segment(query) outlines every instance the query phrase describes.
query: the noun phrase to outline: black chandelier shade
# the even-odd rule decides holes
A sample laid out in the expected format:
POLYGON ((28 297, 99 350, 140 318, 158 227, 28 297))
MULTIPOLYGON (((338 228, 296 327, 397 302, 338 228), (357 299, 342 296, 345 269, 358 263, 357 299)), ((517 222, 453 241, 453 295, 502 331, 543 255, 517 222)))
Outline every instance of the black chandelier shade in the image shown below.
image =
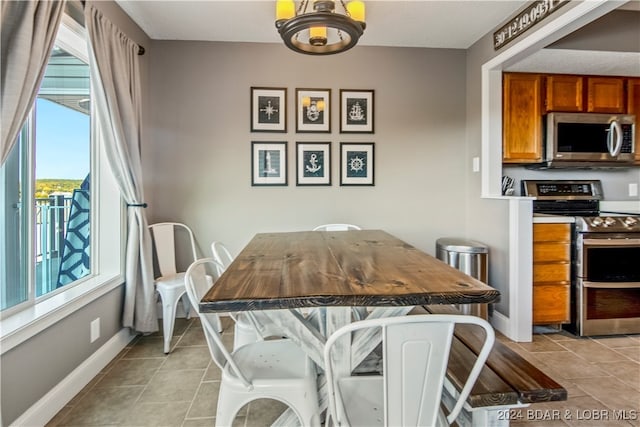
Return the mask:
POLYGON ((346 51, 355 46, 366 28, 366 23, 355 20, 346 14, 337 13, 333 11, 333 1, 322 1, 315 1, 313 12, 299 14, 288 19, 277 19, 275 25, 285 44, 289 48, 299 53, 314 55, 325 55, 334 54, 346 51), (311 35, 312 29, 324 29, 324 36, 311 35))

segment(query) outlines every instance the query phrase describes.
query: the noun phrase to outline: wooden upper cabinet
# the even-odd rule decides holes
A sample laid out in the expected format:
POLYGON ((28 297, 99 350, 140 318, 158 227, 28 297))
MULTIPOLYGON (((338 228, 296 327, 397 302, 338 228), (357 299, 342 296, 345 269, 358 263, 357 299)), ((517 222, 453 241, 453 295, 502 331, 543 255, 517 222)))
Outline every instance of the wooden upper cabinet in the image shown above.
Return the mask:
POLYGON ((503 163, 536 163, 542 161, 543 134, 542 117, 542 103, 543 77, 537 74, 519 73, 504 73, 503 78, 503 163))
POLYGON ((640 165, 640 130, 639 132, 640 124, 640 78, 631 78, 627 80, 627 113, 632 114, 636 116, 635 152, 635 163, 640 165))
POLYGON ((584 80, 582 76, 562 75, 550 75, 546 77, 546 97, 545 106, 547 112, 555 111, 568 112, 580 112, 584 111, 583 94, 583 82, 584 80))
POLYGON ((615 77, 587 77, 587 112, 600 113, 625 113, 625 92, 624 79, 615 77))
POLYGON ((601 113, 624 113, 626 109, 625 100, 625 79, 620 77, 588 77, 576 75, 547 75, 546 80, 546 94, 545 107, 547 112, 578 112, 601 113))

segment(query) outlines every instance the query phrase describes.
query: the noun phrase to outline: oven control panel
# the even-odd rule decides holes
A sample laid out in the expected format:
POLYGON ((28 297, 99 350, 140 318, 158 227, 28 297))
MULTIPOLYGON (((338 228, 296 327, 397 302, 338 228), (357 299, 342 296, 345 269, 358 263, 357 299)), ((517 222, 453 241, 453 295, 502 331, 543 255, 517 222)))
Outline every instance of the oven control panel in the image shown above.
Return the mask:
POLYGON ((569 181, 549 180, 522 180, 522 193, 524 196, 535 197, 540 200, 602 200, 602 186, 600 180, 573 180, 569 181))

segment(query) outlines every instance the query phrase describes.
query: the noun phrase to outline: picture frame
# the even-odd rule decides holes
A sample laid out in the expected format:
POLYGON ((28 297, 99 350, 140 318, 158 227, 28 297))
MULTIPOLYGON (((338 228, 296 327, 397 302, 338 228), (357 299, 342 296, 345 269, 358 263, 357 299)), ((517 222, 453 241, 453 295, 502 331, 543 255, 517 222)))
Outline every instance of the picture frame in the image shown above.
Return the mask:
POLYGON ((340 133, 374 133, 374 90, 362 90, 340 89, 340 133))
POLYGON ((330 120, 331 114, 331 89, 316 89, 298 88, 296 91, 296 132, 301 133, 331 133, 331 128, 330 120))
POLYGON ((251 148, 251 182, 252 186, 284 186, 288 185, 287 176, 287 141, 252 141, 251 148))
POLYGON ((286 133, 287 129, 286 122, 287 112, 286 104, 287 92, 287 88, 251 87, 251 132, 277 132, 286 133))
POLYGON ((375 143, 352 143, 342 142, 340 145, 340 163, 341 167, 340 174, 340 186, 359 185, 363 185, 374 186, 374 168, 375 162, 374 153, 375 143))
POLYGON ((297 174, 296 185, 301 186, 331 186, 331 142, 296 142, 296 164, 297 174))

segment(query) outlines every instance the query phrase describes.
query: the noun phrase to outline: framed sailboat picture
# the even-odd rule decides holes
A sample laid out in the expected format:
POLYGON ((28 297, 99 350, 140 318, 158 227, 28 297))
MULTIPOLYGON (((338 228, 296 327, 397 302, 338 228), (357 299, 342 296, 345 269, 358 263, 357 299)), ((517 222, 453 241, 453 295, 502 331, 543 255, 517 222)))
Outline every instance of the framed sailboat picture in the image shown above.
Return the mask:
POLYGON ((340 89, 340 133, 374 133, 374 90, 358 90, 340 89))
POLYGON ((252 186, 287 186, 287 142, 264 142, 252 141, 252 186))

